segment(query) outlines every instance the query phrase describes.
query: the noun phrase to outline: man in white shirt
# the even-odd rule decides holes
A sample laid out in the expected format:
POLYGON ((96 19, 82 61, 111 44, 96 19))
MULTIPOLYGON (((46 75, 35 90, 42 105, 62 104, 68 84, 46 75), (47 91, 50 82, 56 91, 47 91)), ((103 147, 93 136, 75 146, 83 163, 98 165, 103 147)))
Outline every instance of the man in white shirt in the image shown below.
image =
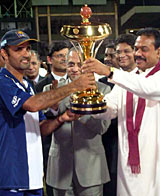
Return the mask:
MULTIPOLYGON (((115 67, 119 69, 119 68, 126 71, 131 72, 136 72, 137 68, 136 69, 136 64, 134 58, 134 46, 136 38, 136 36, 132 34, 121 34, 115 41, 115 45, 111 45, 109 46, 113 48, 108 48, 106 56, 108 58, 105 58, 106 65, 115 67)), ((114 196, 116 195, 117 177, 117 169, 118 149, 118 126, 117 117, 116 119, 112 119, 110 127, 109 127, 107 132, 103 135, 103 142, 106 152, 107 161, 109 169, 111 180, 111 181, 104 185, 104 195, 110 196, 114 196)), ((102 80, 104 81, 111 86, 111 83, 113 89, 114 84, 109 82, 106 80, 102 80)), ((107 77, 104 78, 108 79, 107 77)))
POLYGON ((159 88, 160 68, 160 64, 159 60, 160 56, 160 34, 158 30, 151 28, 146 28, 141 30, 137 34, 138 36, 135 43, 135 58, 137 66, 142 74, 129 73, 122 70, 115 69, 114 72, 111 68, 107 67, 98 61, 93 59, 88 59, 83 68, 84 71, 95 71, 99 74, 105 75, 110 77, 112 82, 116 84, 111 93, 105 97, 108 107, 108 109, 106 113, 94 116, 97 118, 109 119, 118 116, 118 134, 119 139, 118 160, 118 177, 117 196, 160 196, 160 152, 160 122, 159 118, 160 112, 160 92, 159 88))

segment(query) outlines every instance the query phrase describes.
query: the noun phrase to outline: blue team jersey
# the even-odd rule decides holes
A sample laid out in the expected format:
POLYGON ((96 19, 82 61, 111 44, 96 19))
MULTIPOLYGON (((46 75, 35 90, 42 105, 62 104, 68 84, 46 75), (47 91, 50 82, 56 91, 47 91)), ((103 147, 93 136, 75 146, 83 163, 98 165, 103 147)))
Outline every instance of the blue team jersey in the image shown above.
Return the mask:
MULTIPOLYGON (((26 134, 24 118, 23 117, 26 111, 22 109, 22 106, 26 100, 32 96, 32 90, 30 85, 26 88, 9 72, 3 67, 0 72, 0 189, 29 189, 29 180, 27 156, 26 139, 26 134)), ((41 111, 39 114, 39 119, 41 120, 45 119, 45 118, 41 111)))

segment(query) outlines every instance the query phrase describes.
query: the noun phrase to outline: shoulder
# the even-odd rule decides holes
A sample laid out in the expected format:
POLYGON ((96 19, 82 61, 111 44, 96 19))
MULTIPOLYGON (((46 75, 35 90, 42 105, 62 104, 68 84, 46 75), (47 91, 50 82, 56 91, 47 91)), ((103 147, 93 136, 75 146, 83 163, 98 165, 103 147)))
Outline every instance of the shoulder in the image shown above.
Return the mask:
POLYGON ((35 87, 37 92, 41 92, 42 91, 44 86, 53 82, 51 81, 54 80, 54 77, 50 74, 48 75, 44 78, 39 81, 35 87))
POLYGON ((44 79, 45 79, 45 77, 40 75, 39 76, 39 82, 44 79))

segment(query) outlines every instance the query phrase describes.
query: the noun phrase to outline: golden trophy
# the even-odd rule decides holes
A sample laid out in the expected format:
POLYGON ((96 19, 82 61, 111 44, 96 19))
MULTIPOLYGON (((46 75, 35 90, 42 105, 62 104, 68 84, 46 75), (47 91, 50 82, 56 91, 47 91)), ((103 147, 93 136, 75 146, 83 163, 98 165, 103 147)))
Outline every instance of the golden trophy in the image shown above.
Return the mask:
MULTIPOLYGON (((81 8, 80 14, 82 18, 82 21, 80 25, 64 25, 61 29, 61 35, 70 40, 70 41, 76 49, 78 44, 79 49, 78 54, 80 50, 81 55, 79 55, 82 62, 88 58, 91 57, 95 57, 98 49, 102 43, 104 39, 104 38, 108 37, 111 33, 111 27, 107 24, 92 24, 89 20, 90 16, 91 18, 92 13, 91 9, 86 5, 85 6, 81 8), (100 41, 99 43, 96 41, 100 41)), ((102 113, 106 111, 106 104, 102 97, 104 97, 102 93, 98 92, 98 90, 88 89, 86 91, 74 93, 71 97, 71 111, 78 114, 93 114, 102 113)))

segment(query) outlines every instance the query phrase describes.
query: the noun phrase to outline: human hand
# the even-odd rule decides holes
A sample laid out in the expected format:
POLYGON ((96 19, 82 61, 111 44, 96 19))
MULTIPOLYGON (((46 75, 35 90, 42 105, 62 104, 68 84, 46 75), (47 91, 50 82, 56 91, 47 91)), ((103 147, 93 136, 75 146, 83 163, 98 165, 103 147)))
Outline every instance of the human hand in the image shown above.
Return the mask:
POLYGON ((92 72, 92 73, 94 72, 100 75, 103 75, 108 76, 110 73, 110 67, 105 65, 98 60, 94 58, 88 58, 84 63, 82 67, 82 71, 85 73, 92 72))
POLYGON ((71 121, 78 120, 81 116, 81 115, 73 113, 69 110, 65 110, 67 111, 65 112, 60 116, 59 115, 59 120, 62 122, 71 121))
POLYGON ((75 79, 72 83, 72 84, 75 88, 75 91, 83 91, 87 89, 96 89, 96 83, 95 78, 93 73, 84 73, 86 74, 81 74, 78 79, 75 79))

